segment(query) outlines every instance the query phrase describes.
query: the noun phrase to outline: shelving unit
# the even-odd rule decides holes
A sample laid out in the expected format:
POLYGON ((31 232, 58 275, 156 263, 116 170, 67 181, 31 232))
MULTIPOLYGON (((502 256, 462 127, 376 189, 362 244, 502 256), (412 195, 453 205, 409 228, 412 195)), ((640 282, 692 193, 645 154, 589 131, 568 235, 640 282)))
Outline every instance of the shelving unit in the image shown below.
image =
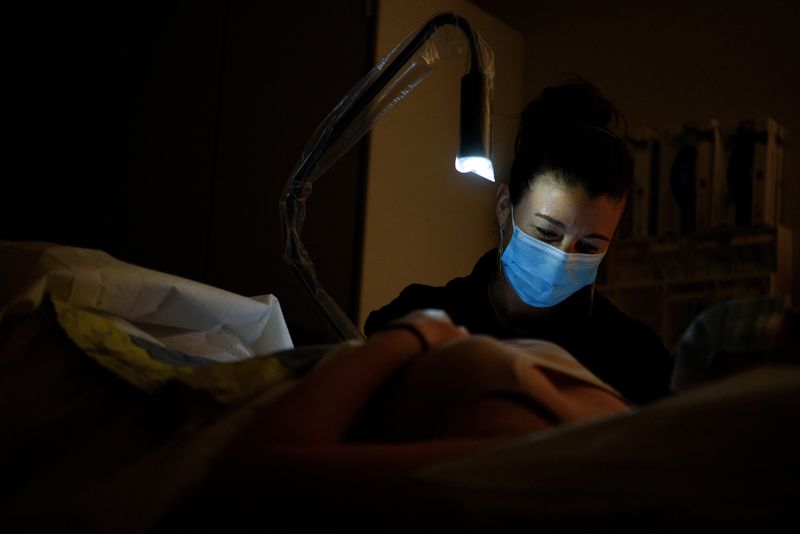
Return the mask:
POLYGON ((598 275, 598 290, 626 313, 650 325, 662 338, 670 349, 694 317, 712 304, 736 297, 787 293, 791 285, 791 232, 781 225, 776 227, 758 226, 711 230, 682 236, 634 237, 614 240, 598 275))
POLYGON ((791 290, 791 232, 781 224, 781 200, 783 171, 784 129, 770 116, 726 125, 714 119, 700 123, 688 123, 680 130, 662 130, 647 128, 627 140, 633 156, 636 185, 629 198, 630 203, 598 276, 598 290, 628 314, 647 323, 661 336, 668 348, 672 348, 693 318, 714 303, 737 297, 788 294, 791 290))

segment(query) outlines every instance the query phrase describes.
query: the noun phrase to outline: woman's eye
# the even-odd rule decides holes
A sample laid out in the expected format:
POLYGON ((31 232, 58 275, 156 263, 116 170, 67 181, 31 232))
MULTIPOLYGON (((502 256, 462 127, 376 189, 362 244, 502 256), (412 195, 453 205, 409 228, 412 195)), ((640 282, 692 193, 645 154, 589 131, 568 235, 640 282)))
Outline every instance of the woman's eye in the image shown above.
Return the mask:
POLYGON ((536 227, 537 232, 540 236, 546 240, 552 240, 557 238, 557 234, 554 232, 550 230, 544 228, 536 227))
POLYGON ((593 245, 586 243, 579 243, 577 247, 580 253, 593 254, 599 252, 599 248, 593 245))

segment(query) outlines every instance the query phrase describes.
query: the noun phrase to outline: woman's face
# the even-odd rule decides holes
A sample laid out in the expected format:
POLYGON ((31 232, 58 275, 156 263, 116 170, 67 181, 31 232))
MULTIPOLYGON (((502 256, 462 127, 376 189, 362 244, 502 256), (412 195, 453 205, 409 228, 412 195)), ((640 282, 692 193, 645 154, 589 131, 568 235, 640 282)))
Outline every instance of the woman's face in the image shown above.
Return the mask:
MULTIPOLYGON (((514 208, 514 219, 518 227, 527 234, 569 253, 599 254, 605 252, 620 220, 625 206, 625 200, 614 200, 606 196, 590 198, 581 185, 571 186, 564 185, 552 176, 546 174, 536 179, 514 208)), ((497 217, 500 225, 504 232, 504 248, 512 235, 510 195, 507 185, 502 183, 498 188, 497 217)))

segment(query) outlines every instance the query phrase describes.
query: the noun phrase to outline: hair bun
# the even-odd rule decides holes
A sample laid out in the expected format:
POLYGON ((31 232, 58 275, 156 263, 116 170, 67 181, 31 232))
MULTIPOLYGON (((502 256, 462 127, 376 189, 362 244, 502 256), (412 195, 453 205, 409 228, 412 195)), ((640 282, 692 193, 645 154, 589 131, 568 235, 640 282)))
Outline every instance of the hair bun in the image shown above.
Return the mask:
POLYGON ((516 140, 514 160, 509 175, 510 200, 516 205, 537 179, 545 174, 556 177, 565 185, 580 185, 592 199, 604 195, 616 200, 625 198, 633 183, 633 159, 625 142, 610 130, 626 120, 593 84, 577 76, 572 76, 560 85, 547 88, 523 110, 516 140))
POLYGON ((533 130, 545 133, 552 130, 581 124, 603 128, 608 128, 612 121, 618 122, 620 117, 619 113, 614 107, 599 91, 593 84, 575 75, 562 84, 544 89, 539 97, 532 101, 525 109, 522 114, 520 127, 521 131, 533 130))

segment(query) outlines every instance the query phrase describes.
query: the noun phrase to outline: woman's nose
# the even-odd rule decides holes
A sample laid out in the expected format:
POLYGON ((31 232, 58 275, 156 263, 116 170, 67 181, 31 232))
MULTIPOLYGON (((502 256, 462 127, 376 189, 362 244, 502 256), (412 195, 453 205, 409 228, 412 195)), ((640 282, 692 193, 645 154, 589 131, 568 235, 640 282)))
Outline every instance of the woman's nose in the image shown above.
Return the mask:
POLYGON ((573 236, 568 236, 564 235, 560 243, 556 244, 557 248, 566 253, 573 253, 577 252, 577 247, 578 239, 573 236))

